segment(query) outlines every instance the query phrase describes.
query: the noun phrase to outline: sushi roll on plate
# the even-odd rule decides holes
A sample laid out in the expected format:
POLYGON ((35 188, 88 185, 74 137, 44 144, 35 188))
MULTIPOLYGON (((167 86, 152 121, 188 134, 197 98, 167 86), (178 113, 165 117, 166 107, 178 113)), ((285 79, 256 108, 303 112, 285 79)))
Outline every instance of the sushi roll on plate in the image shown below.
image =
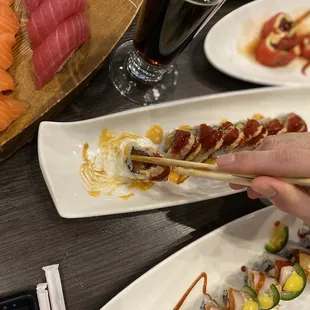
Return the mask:
POLYGON ((291 261, 286 259, 281 256, 276 255, 267 253, 263 258, 261 263, 260 270, 260 271, 264 272, 270 276, 279 279, 282 267, 291 266, 294 264, 291 261))
POLYGON ((224 292, 223 300, 225 304, 225 309, 230 310, 260 310, 260 308, 258 302, 253 299, 248 293, 237 290, 233 288, 229 288, 228 290, 224 292))
POLYGON ((186 160, 190 161, 194 159, 201 149, 201 145, 196 137, 192 132, 178 129, 170 131, 164 138, 163 142, 158 149, 165 155, 163 156, 174 159, 182 160, 186 160))
POLYGON ((299 263, 305 272, 306 276, 307 276, 307 280, 310 280, 310 250, 307 250, 301 247, 291 247, 290 246, 289 251, 291 254, 292 255, 291 260, 292 263, 299 263))
POLYGON ((132 179, 139 180, 143 182, 166 181, 170 172, 170 167, 133 161, 130 158, 131 155, 136 155, 156 157, 162 157, 160 153, 154 148, 147 139, 139 138, 125 138, 120 143, 119 147, 111 147, 102 151, 100 155, 96 159, 96 165, 104 169, 107 175, 111 177, 116 176, 122 177, 128 179, 132 179))

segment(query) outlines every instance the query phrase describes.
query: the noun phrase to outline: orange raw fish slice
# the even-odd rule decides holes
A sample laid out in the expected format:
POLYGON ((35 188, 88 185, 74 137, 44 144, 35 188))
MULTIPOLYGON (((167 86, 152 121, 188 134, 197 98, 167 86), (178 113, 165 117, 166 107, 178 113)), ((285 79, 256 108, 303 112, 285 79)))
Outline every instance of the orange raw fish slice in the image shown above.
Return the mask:
POLYGON ((20 117, 25 114, 30 105, 30 104, 24 101, 14 99, 9 96, 3 95, 1 93, 0 98, 0 131, 2 131, 6 129, 11 123, 20 117))
POLYGON ((2 69, 6 70, 12 65, 13 59, 13 48, 16 43, 16 40, 14 35, 10 33, 0 33, 0 69, 2 69))
POLYGON ((10 6, 14 3, 14 0, 0 0, 0 4, 4 4, 10 6))
POLYGON ((0 92, 10 90, 14 91, 15 89, 14 81, 13 79, 8 72, 2 69, 0 69, 0 92))
POLYGON ((7 5, 0 2, 0 32, 4 33, 7 32, 11 33, 15 35, 18 32, 19 28, 19 22, 12 8, 7 5))

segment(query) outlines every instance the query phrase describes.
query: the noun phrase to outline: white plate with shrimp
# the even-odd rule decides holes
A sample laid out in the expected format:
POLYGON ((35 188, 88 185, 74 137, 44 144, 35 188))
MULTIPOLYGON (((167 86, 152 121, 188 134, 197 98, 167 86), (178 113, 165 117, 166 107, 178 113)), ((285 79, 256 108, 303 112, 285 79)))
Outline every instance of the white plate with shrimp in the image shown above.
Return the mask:
MULTIPOLYGON (((226 74, 239 79, 263 85, 310 85, 310 65, 306 71, 306 66, 310 61, 310 44, 308 40, 307 45, 307 50, 304 44, 297 44, 292 46, 292 53, 288 53, 282 57, 282 52, 276 53, 270 48, 269 55, 264 44, 259 45, 262 30, 265 23, 278 13, 282 12, 288 14, 293 23, 304 14, 310 10, 310 4, 308 0, 255 0, 233 11, 218 22, 210 31, 205 39, 204 48, 206 56, 214 67, 226 74), (280 66, 272 67, 275 63, 284 65, 280 66), (259 54, 258 58, 255 57, 259 54)), ((289 31, 296 31, 297 35, 309 34, 310 39, 310 15, 289 31)), ((283 31, 280 35, 271 33, 265 41, 271 43, 280 48, 278 43, 283 37, 283 31)), ((264 35, 270 32, 265 31, 264 35)))
MULTIPOLYGON (((244 265, 250 268, 260 266, 266 257, 270 258, 264 250, 264 246, 268 241, 272 227, 277 220, 288 224, 290 242, 299 242, 297 235, 298 229, 303 225, 301 221, 274 208, 268 207, 236 220, 212 232, 189 245, 168 258, 139 278, 106 304, 101 310, 173 310, 200 310, 203 298, 203 281, 198 282, 181 307, 175 307, 189 287, 202 272, 207 274, 207 284, 206 291, 220 306, 224 307, 222 300, 224 290, 231 288, 242 290, 244 285, 244 274, 240 269, 244 265)), ((310 290, 309 285, 297 299, 289 301, 280 301, 280 307, 274 309, 289 310, 308 310, 310 301, 310 290)), ((226 310, 240 310, 242 307, 229 308, 226 310)), ((245 309, 256 309, 254 307, 245 309)))
MULTIPOLYGON (((129 186, 123 182, 130 174, 127 163, 116 160, 111 152, 105 152, 105 161, 97 154, 102 154, 104 148, 116 143, 120 134, 124 136, 137 135, 142 139, 145 147, 151 146, 158 147, 145 137, 145 133, 155 124, 160 125, 164 133, 184 125, 194 126, 204 123, 217 126, 224 118, 234 123, 246 119, 259 112, 267 117, 275 118, 282 114, 294 112, 301 116, 310 125, 310 88, 270 88, 233 92, 176 101, 145 107, 79 122, 64 123, 50 122, 43 122, 40 126, 38 140, 38 149, 40 165, 44 178, 58 212, 62 217, 69 218, 88 217, 155 209, 173 206, 226 196, 235 193, 226 183, 191 177, 183 183, 178 185, 167 182, 155 182, 155 184, 144 182, 131 182, 129 186), (89 167, 95 167, 94 162, 100 166, 104 162, 106 171, 118 171, 118 177, 108 183, 100 169, 89 171, 89 167), (89 149, 84 148, 87 141, 89 149), (94 176, 97 182, 92 182, 94 176), (86 180, 91 181, 85 185, 86 180)), ((125 154, 124 150, 118 154, 125 154)))

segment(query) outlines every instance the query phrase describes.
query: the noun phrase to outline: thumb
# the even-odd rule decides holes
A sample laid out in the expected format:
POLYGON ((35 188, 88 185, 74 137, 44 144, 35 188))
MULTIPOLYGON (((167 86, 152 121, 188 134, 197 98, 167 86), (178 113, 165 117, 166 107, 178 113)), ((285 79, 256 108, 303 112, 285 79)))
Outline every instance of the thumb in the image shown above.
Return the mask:
POLYGON ((276 207, 283 211, 294 215, 299 218, 303 219, 305 222, 309 222, 310 218, 310 196, 308 192, 304 189, 284 182, 274 178, 268 177, 258 177, 252 181, 251 188, 258 193, 269 199, 276 207))

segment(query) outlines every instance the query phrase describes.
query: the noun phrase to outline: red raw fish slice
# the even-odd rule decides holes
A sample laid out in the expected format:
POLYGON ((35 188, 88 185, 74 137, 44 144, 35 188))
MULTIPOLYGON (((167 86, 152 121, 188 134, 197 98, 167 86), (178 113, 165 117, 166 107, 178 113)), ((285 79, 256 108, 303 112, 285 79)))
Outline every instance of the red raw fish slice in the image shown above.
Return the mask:
POLYGON ((79 12, 87 7, 88 0, 69 0, 65 1, 57 0, 45 0, 38 8, 33 11, 29 20, 27 24, 27 30, 30 41, 33 49, 37 47, 56 29, 58 25, 69 17, 79 12))
POLYGON ((4 4, 10 6, 14 3, 14 0, 0 0, 0 4, 4 4))
POLYGON ((0 4, 0 32, 3 33, 7 33, 5 32, 11 33, 15 35, 18 32, 19 28, 19 22, 16 16, 16 15, 12 9, 12 8, 5 4, 1 3, 0 4))
POLYGON ((13 60, 13 52, 12 50, 15 44, 16 44, 16 40, 14 35, 10 33, 0 33, 0 69, 4 69, 5 70, 9 68, 12 64, 13 60))
POLYGON ((66 20, 57 27, 56 30, 51 33, 41 45, 34 50, 33 55, 33 66, 35 77, 35 84, 37 89, 41 88, 50 81, 72 53, 88 39, 89 35, 89 27, 87 15, 81 12, 75 15, 74 15, 66 20))
POLYGON ((6 129, 11 123, 20 117, 25 114, 30 105, 29 103, 11 98, 10 96, 0 95, 0 131, 2 131, 6 129))
MULTIPOLYGON (((42 0, 24 0, 25 5, 29 16, 30 14, 31 16, 31 13, 44 1, 42 0)), ((6 0, 2 0, 4 1, 6 0)))
POLYGON ((14 81, 13 79, 8 72, 2 69, 0 69, 0 92, 10 90, 14 91, 15 90, 14 81))

